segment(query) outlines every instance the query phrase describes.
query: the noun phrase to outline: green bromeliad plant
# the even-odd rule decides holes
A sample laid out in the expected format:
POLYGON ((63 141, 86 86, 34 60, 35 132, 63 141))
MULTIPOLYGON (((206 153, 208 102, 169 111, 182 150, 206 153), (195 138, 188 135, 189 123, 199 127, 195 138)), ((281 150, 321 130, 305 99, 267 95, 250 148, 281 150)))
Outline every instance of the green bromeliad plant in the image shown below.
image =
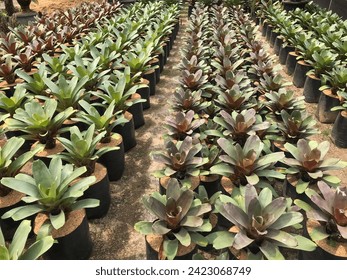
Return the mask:
POLYGON ((48 149, 54 148, 56 144, 56 137, 64 131, 63 124, 75 111, 70 107, 58 113, 56 113, 58 106, 58 102, 53 99, 47 99, 42 106, 38 101, 33 100, 25 104, 23 108, 18 108, 12 118, 8 118, 5 122, 9 130, 15 131, 19 130, 25 133, 23 136, 25 139, 38 141, 48 149))
POLYGON ((232 249, 239 251, 244 251, 247 259, 270 259, 268 260, 285 259, 279 247, 302 250, 313 251, 316 247, 314 243, 308 239, 298 235, 288 232, 288 228, 297 228, 299 224, 303 221, 303 215, 298 211, 298 207, 292 205, 292 200, 288 198, 280 197, 273 199, 273 195, 270 189, 266 188, 262 189, 259 194, 254 186, 248 185, 236 190, 232 194, 224 204, 220 199, 215 206, 218 212, 232 223, 232 227, 227 231, 218 231, 210 234, 208 237, 209 242, 217 249, 232 247, 232 249))
POLYGON ((89 176, 94 172, 97 159, 107 152, 120 149, 117 147, 103 147, 97 150, 97 145, 105 135, 106 131, 101 132, 96 134, 94 123, 84 132, 80 131, 77 126, 70 127, 70 139, 62 137, 57 138, 61 143, 64 147, 66 151, 56 155, 55 156, 59 157, 65 161, 73 164, 78 167, 86 167, 87 173, 84 175, 89 176))
POLYGON ((93 176, 86 177, 76 180, 88 170, 84 167, 75 168, 72 164, 63 164, 60 158, 53 158, 47 168, 45 163, 40 160, 33 161, 32 172, 32 176, 21 173, 14 177, 6 177, 1 179, 1 184, 11 189, 24 193, 26 196, 22 198, 26 205, 17 207, 5 213, 2 217, 4 219, 11 218, 16 221, 21 220, 38 213, 46 213, 53 228, 58 229, 64 226, 68 213, 75 210, 91 207, 95 207, 99 205, 99 201, 94 199, 79 199, 92 183, 97 179, 93 176))
POLYGON ((28 238, 32 228, 29 220, 24 220, 18 227, 10 244, 8 244, 5 242, 3 234, 0 227, 0 260, 34 260, 38 258, 52 247, 54 243, 52 236, 38 235, 34 243, 27 247, 28 238))
POLYGON ((80 111, 76 114, 76 118, 71 119, 77 121, 81 121, 89 126, 94 124, 96 129, 98 133, 106 132, 104 136, 100 141, 102 143, 109 143, 113 134, 113 130, 116 126, 121 125, 128 122, 128 121, 121 112, 115 111, 115 101, 111 102, 103 113, 104 114, 100 114, 96 108, 97 105, 102 106, 102 105, 97 103, 92 105, 85 100, 81 100, 79 103, 81 107, 82 107, 84 111, 80 111))
MULTIPOLYGON (((12 177, 18 174, 21 168, 34 157, 34 155, 42 149, 41 147, 38 147, 34 150, 26 152, 18 156, 18 151, 23 145, 25 141, 23 138, 15 137, 11 137, 0 149, 0 178, 7 177, 12 177)), ((0 184, 0 197, 7 195, 11 190, 0 184)))
POLYGON ((145 207, 155 218, 154 222, 142 221, 135 223, 135 229, 139 232, 146 235, 153 234, 164 236, 160 247, 158 259, 174 259, 177 254, 179 245, 188 246, 192 243, 202 246, 206 246, 208 242, 205 237, 202 236, 200 232, 209 232, 212 227, 208 219, 202 219, 202 215, 211 211, 211 205, 208 203, 202 203, 199 199, 195 198, 192 190, 180 186, 176 179, 171 179, 167 189, 166 195, 160 195, 157 191, 149 196, 144 196, 142 200, 145 207))

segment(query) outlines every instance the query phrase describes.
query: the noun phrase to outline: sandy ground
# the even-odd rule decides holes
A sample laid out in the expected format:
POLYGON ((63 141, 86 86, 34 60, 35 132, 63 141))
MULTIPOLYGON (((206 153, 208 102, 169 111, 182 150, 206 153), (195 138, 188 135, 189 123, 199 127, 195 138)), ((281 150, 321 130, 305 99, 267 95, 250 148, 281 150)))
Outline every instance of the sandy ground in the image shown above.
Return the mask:
POLYGON ((89 1, 87 0, 38 0, 38 4, 32 2, 32 3, 30 7, 34 10, 38 12, 40 11, 46 13, 50 13, 57 10, 65 10, 72 7, 76 6, 84 2, 96 2, 93 0, 89 1))

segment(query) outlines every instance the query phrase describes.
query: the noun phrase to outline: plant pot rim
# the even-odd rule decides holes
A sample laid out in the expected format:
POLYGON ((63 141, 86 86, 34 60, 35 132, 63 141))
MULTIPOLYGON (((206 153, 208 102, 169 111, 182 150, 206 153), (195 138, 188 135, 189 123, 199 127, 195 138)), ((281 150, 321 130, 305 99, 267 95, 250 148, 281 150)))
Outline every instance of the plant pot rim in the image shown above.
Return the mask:
MULTIPOLYGON (((21 199, 26 195, 22 193, 11 189, 9 193, 4 196, 0 196, 0 209, 15 205, 16 204, 21 201, 21 199)), ((7 188, 6 186, 5 188, 7 188)))
MULTIPOLYGON (((347 242, 341 242, 329 240, 328 238, 324 238, 326 239, 319 240, 317 241, 313 240, 320 248, 332 255, 343 258, 347 258, 347 242)), ((306 224, 307 232, 311 237, 310 233, 314 230, 321 225, 318 221, 311 219, 307 219, 306 224)))
MULTIPOLYGON (((54 239, 66 236, 68 235, 78 228, 81 224, 86 215, 85 209, 81 209, 66 213, 65 212, 66 218, 66 220, 64 226, 57 230, 53 228, 51 234, 54 239)), ((38 213, 35 218, 34 223, 34 233, 37 235, 40 229, 45 222, 45 221, 49 219, 48 214, 49 213, 44 212, 42 213, 38 213)))

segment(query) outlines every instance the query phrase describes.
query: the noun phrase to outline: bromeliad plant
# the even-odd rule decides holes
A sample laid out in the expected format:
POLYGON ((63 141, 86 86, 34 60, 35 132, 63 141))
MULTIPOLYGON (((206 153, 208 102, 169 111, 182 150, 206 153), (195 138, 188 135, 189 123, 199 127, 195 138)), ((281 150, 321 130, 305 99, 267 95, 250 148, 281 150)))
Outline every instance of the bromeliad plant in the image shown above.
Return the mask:
POLYGON ((11 218, 16 221, 21 220, 38 213, 46 213, 53 228, 58 229, 64 226, 67 217, 70 212, 78 209, 95 207, 99 205, 99 201, 94 199, 79 199, 92 183, 93 184, 96 179, 93 175, 75 180, 85 173, 87 169, 84 167, 75 168, 70 164, 63 165, 61 159, 54 157, 47 168, 45 163, 39 160, 33 161, 32 172, 32 176, 21 173, 12 178, 8 177, 2 179, 0 183, 9 188, 24 193, 26 196, 21 199, 28 204, 23 206, 17 207, 5 213, 2 217, 4 219, 11 218))
POLYGON ((173 95, 171 99, 170 97, 169 103, 171 106, 172 110, 186 112, 192 110, 197 114, 201 114, 204 109, 211 105, 211 102, 207 101, 206 102, 202 96, 202 91, 200 90, 196 91, 192 91, 187 89, 185 90, 182 88, 178 88, 173 95))
POLYGON ((218 212, 233 224, 229 231, 220 231, 213 233, 208 236, 209 242, 217 249, 232 247, 232 249, 245 251, 247 259, 263 259, 265 258, 269 260, 284 259, 279 247, 312 251, 316 248, 315 244, 307 238, 290 233, 285 229, 297 227, 303 220, 303 215, 297 211, 298 207, 292 205, 292 200, 281 197, 273 199, 273 195, 270 189, 265 188, 258 194, 256 188, 250 184, 239 190, 235 190, 227 203, 222 203, 220 199, 215 206, 218 212))
POLYGON ((233 85, 230 89, 224 89, 218 90, 218 97, 214 100, 216 105, 223 110, 230 113, 237 111, 239 112, 253 107, 256 107, 257 103, 254 97, 254 89, 250 86, 250 79, 248 85, 242 87, 238 84, 233 85))
POLYGON ((240 113, 237 113, 237 111, 234 111, 230 114, 225 111, 224 110, 220 112, 220 117, 215 117, 213 120, 220 125, 223 129, 223 136, 236 142, 243 146, 247 139, 250 135, 254 135, 258 132, 266 130, 270 127, 270 123, 262 120, 261 116, 256 114, 256 112, 253 108, 248 110, 244 110, 240 113))
POLYGON ((284 110, 290 113, 295 110, 303 110, 305 109, 304 98, 303 96, 299 97, 294 97, 294 92, 290 91, 287 91, 287 90, 283 88, 278 91, 274 91, 264 94, 267 99, 265 103, 265 105, 270 111, 277 120, 280 120, 282 110, 284 110))
POLYGON ((128 121, 121 112, 115 112, 115 101, 111 102, 102 115, 98 111, 95 106, 103 106, 100 104, 95 104, 91 105, 91 104, 84 100, 79 101, 80 106, 85 110, 83 111, 79 111, 76 118, 72 118, 73 121, 81 121, 89 126, 94 124, 96 129, 98 133, 105 132, 104 137, 99 141, 102 143, 110 143, 113 132, 113 130, 116 126, 121 125, 128 122, 128 121))
POLYGON ((267 182, 272 179, 278 179, 282 180, 285 179, 285 175, 274 169, 274 164, 284 158, 284 152, 279 152, 263 155, 264 143, 255 135, 250 135, 243 146, 238 143, 234 145, 233 141, 223 138, 218 139, 217 141, 219 145, 225 153, 220 156, 222 163, 216 165, 211 168, 211 171, 215 174, 229 177, 235 186, 250 184, 260 187, 264 187, 266 186, 272 189, 274 188, 267 182))
POLYGON ((15 71, 17 68, 18 63, 13 62, 11 56, 7 56, 4 61, 0 61, 0 77, 1 77, 5 80, 7 84, 11 85, 11 84, 15 83, 17 77, 15 73, 15 71))
POLYGON ((56 114, 58 103, 55 99, 47 99, 43 105, 34 100, 31 101, 25 104, 23 108, 18 108, 12 118, 8 118, 5 123, 10 131, 16 131, 18 130, 24 132, 23 139, 39 141, 39 143, 44 144, 46 149, 53 149, 56 145, 56 137, 65 130, 62 126, 65 121, 75 112, 72 107, 70 107, 56 114))
MULTIPOLYGON (((84 90, 84 85, 88 82, 88 78, 84 77, 80 79, 78 77, 74 77, 70 80, 65 78, 63 75, 59 75, 57 83, 49 78, 43 78, 43 80, 48 87, 51 95, 55 97, 58 102, 57 111, 63 111, 71 106, 74 109, 78 109, 78 101, 82 99, 89 93, 84 90)), ((38 98, 47 99, 47 96, 38 96, 38 98)))
POLYGON ((29 75, 24 71, 18 69, 15 74, 26 82, 21 85, 31 93, 35 95, 44 96, 48 96, 48 92, 47 91, 48 87, 43 79, 47 79, 48 73, 45 68, 45 65, 42 63, 39 67, 37 72, 32 75, 29 75))
POLYGON ((328 73, 332 70, 335 65, 340 64, 337 60, 338 55, 329 49, 325 49, 317 51, 316 51, 312 54, 312 58, 311 59, 306 61, 308 63, 314 68, 308 72, 308 76, 310 74, 314 74, 317 78, 321 78, 323 74, 328 73))
POLYGON ((17 109, 21 107, 32 98, 27 92, 25 88, 24 87, 19 85, 20 86, 17 86, 14 92, 13 96, 9 97, 3 92, 0 92, 0 109, 5 112, 9 114, 10 117, 12 117, 17 109))
MULTIPOLYGON (((3 147, 0 147, 0 178, 7 177, 13 177, 18 174, 22 167, 33 158, 35 154, 43 148, 38 147, 37 149, 30 151, 24 153, 18 156, 18 152, 23 145, 25 141, 23 138, 11 137, 4 145, 3 147)), ((0 197, 6 196, 11 190, 0 184, 0 197)))
POLYGON ((146 86, 143 84, 133 84, 129 78, 131 73, 124 72, 117 77, 114 82, 112 81, 104 81, 100 88, 103 91, 98 91, 93 94, 103 100, 104 107, 114 102, 115 108, 115 112, 121 111, 123 114, 130 107, 135 104, 140 103, 146 101, 143 99, 133 99, 132 97, 140 87, 141 88, 146 86))
POLYGON ((309 233, 312 240, 317 242, 324 239, 333 242, 346 242, 347 238, 347 187, 338 186, 336 189, 332 188, 322 181, 318 183, 318 187, 321 194, 319 194, 315 191, 311 189, 307 189, 305 192, 312 202, 315 207, 314 208, 308 204, 300 200, 296 200, 294 201, 297 205, 305 210, 308 219, 311 219, 319 222, 319 228, 309 233))
POLYGON ((70 127, 70 140, 62 137, 56 137, 61 143, 64 147, 66 151, 56 155, 55 156, 59 157, 65 161, 73 164, 77 167, 86 167, 86 171, 85 176, 88 176, 94 173, 96 163, 98 158, 109 151, 118 150, 120 147, 104 147, 97 149, 97 145, 105 135, 106 131, 101 132, 97 134, 96 133, 94 123, 83 133, 79 130, 77 126, 70 127))
POLYGON ((194 191, 180 186, 176 179, 171 179, 167 189, 166 195, 160 195, 157 191, 150 196, 145 196, 142 201, 146 209, 150 211, 155 216, 156 220, 152 222, 140 221, 135 224, 135 230, 145 235, 154 234, 163 236, 163 240, 160 246, 158 255, 158 259, 174 259, 177 254, 178 249, 180 245, 187 247, 193 243, 203 246, 207 246, 207 240, 198 232, 209 232, 212 227, 208 219, 202 219, 202 215, 211 211, 211 205, 208 203, 203 203, 197 198, 194 199, 194 191))
POLYGON ((1 228, 0 229, 0 260, 35 260, 39 258, 43 254, 51 248, 54 243, 52 236, 38 235, 34 243, 27 247, 27 241, 32 228, 29 220, 23 220, 18 227, 10 244, 6 244, 1 228))
POLYGON ((283 159, 284 163, 290 166, 286 171, 286 173, 297 180, 296 188, 296 192, 300 194, 305 192, 308 187, 313 186, 319 181, 323 181, 330 185, 336 187, 340 180, 338 177, 330 175, 326 171, 344 169, 347 165, 347 163, 336 158, 325 158, 329 150, 330 146, 329 142, 325 141, 318 144, 316 141, 309 141, 301 138, 296 145, 288 143, 284 145, 285 149, 290 153, 291 157, 287 157, 283 159))
POLYGON ((200 168, 207 160, 197 156, 197 154, 201 151, 202 147, 201 143, 194 144, 192 137, 187 136, 183 141, 176 142, 171 140, 167 141, 165 146, 165 150, 151 153, 153 160, 158 161, 166 166, 161 170, 156 171, 154 174, 157 178, 161 178, 166 176, 182 180, 189 176, 199 176, 200 172, 200 168))
POLYGON ((197 131, 199 128, 205 121, 204 119, 195 119, 194 116, 195 114, 193 110, 191 110, 186 113, 182 112, 177 112, 174 116, 170 116, 165 119, 165 123, 164 126, 168 131, 167 135, 172 139, 181 141, 183 140, 188 136, 195 138, 197 131))
POLYGON ((282 122, 277 122, 277 126, 282 135, 278 140, 285 143, 290 143, 294 144, 298 142, 299 139, 306 139, 310 136, 318 133, 318 131, 315 127, 316 123, 313 116, 309 115, 304 111, 295 110, 290 113, 290 115, 287 111, 283 110, 281 111, 282 122))
POLYGON ((107 77, 106 75, 110 72, 110 69, 104 70, 102 72, 99 66, 100 57, 94 58, 91 62, 89 59, 83 58, 79 56, 75 56, 74 61, 66 67, 72 72, 72 76, 77 77, 79 80, 87 78, 85 84, 84 82, 84 87, 87 92, 96 90, 98 87, 107 77))
POLYGON ((323 79, 323 84, 320 90, 323 90, 330 89, 332 94, 334 95, 338 95, 340 91, 341 92, 346 92, 347 90, 347 71, 346 66, 342 65, 336 65, 331 71, 327 73, 322 75, 323 79))

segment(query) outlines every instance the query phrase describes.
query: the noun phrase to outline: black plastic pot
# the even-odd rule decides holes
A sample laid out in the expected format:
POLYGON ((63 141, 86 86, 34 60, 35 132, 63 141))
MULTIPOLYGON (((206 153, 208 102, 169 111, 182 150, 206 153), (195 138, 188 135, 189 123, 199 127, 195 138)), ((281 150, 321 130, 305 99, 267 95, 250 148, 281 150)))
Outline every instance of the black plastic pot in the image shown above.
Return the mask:
POLYGON ((160 73, 163 71, 165 63, 165 54, 164 52, 159 54, 158 55, 160 69, 160 73))
POLYGON ((266 39, 269 43, 272 34, 273 28, 273 26, 272 25, 268 25, 266 32, 266 39))
POLYGON ((279 55, 281 48, 282 48, 283 40, 281 37, 277 36, 274 44, 274 53, 277 55, 279 55))
MULTIPOLYGON (((4 197, 0 197, 1 198, 0 211, 0 217, 4 214, 14 208, 26 205, 27 204, 20 199, 24 196, 24 195, 16 191, 12 191, 4 197)), ((15 232, 19 225, 20 225, 21 221, 15 221, 11 218, 6 219, 2 219, 0 218, 0 226, 5 240, 12 240, 13 237, 15 232)))
POLYGON ((141 98, 146 100, 146 101, 142 103, 143 110, 151 108, 150 107, 150 89, 148 85, 149 85, 149 81, 145 79, 142 79, 142 83, 146 84, 148 86, 138 89, 137 92, 141 97, 141 98))
POLYGON ((163 47, 163 52, 164 50, 163 55, 164 61, 164 65, 166 65, 168 57, 168 50, 167 43, 164 42, 163 47))
POLYGON ((279 34, 278 32, 272 31, 269 42, 270 44, 270 46, 274 47, 275 41, 277 37, 279 34))
POLYGON ((288 46, 284 47, 283 46, 280 50, 279 55, 279 62, 283 65, 287 64, 286 63, 287 58, 289 53, 290 52, 294 51, 295 48, 291 46, 286 45, 288 46))
POLYGON ((220 190, 220 180, 221 180, 220 176, 216 175, 215 176, 211 175, 207 176, 200 176, 200 185, 203 185, 205 188, 208 195, 208 197, 210 197, 220 190))
POLYGON ((151 96, 155 95, 156 91, 156 75, 155 70, 152 69, 145 73, 144 72, 143 78, 149 81, 150 94, 151 96))
POLYGON ((174 38, 174 40, 176 40, 180 27, 180 25, 179 18, 178 18, 173 30, 174 38))
MULTIPOLYGON (((122 176, 124 172, 125 166, 125 155, 123 141, 122 137, 118 134, 114 134, 112 138, 111 143, 107 143, 107 145, 120 147, 119 148, 118 150, 111 151, 102 155, 98 160, 98 162, 105 166, 107 170, 109 181, 115 181, 119 180, 122 176)), ((101 146, 101 144, 99 148, 103 147, 101 146)))
MULTIPOLYGON (((192 260, 193 255, 197 252, 197 246, 194 244, 190 245, 192 246, 186 247, 188 249, 181 250, 183 249, 179 250, 178 255, 173 259, 176 260, 192 260), (179 255, 180 251, 182 253, 183 250, 183 254, 180 254, 179 255)), ((158 254, 159 250, 158 249, 154 249, 150 243, 149 239, 153 237, 150 236, 145 236, 146 246, 146 256, 147 260, 159 260, 158 254)), ((185 248, 181 245, 179 245, 179 248, 185 248)))
POLYGON ((89 198, 98 199, 100 202, 100 206, 93 208, 86 208, 86 214, 88 219, 94 219, 104 217, 107 213, 109 209, 111 201, 110 190, 110 184, 106 168, 100 163, 96 163, 95 171, 93 174, 98 180, 86 190, 81 198, 82 199, 89 198))
POLYGON ((334 123, 331 136, 334 143, 337 147, 343 148, 347 148, 347 112, 345 111, 340 111, 334 123))
MULTIPOLYGON (((126 110, 133 115, 134 125, 135 129, 136 129, 144 125, 145 123, 145 119, 144 119, 142 103, 140 102, 135 104, 134 104, 126 110)), ((134 94, 132 97, 133 100, 140 99, 141 99, 141 96, 138 94, 134 94)))
POLYGON ((267 30, 268 24, 267 22, 263 22, 262 25, 262 36, 265 37, 266 37, 267 30))
POLYGON ((293 84, 298 88, 300 88, 304 87, 305 82, 306 78, 306 73, 312 68, 310 65, 305 63, 304 61, 300 60, 301 61, 297 61, 293 75, 293 84))
POLYGON ((282 2, 284 10, 288 12, 289 11, 295 10, 296 8, 303 9, 304 9, 306 5, 309 1, 287 1, 286 0, 282 1, 282 2))
POLYGON ((338 111, 331 111, 332 108, 341 104, 338 97, 332 94, 330 90, 323 90, 321 94, 319 100, 316 112, 316 116, 319 121, 323 123, 334 123, 338 115, 338 111))
POLYGON ((89 230, 89 226, 88 222, 87 217, 84 210, 78 210, 71 213, 70 215, 75 215, 76 211, 78 213, 83 212, 83 218, 73 231, 67 231, 65 235, 60 235, 58 230, 58 233, 53 232, 53 236, 57 243, 54 243, 52 247, 43 255, 43 258, 47 260, 85 260, 89 258, 91 254, 93 246, 89 230))
POLYGON ((313 75, 307 75, 305 81, 304 87, 303 94, 305 98, 305 102, 310 103, 318 103, 320 96, 321 92, 319 89, 321 86, 321 80, 315 76, 313 75))
POLYGON ((130 122, 125 123, 122 127, 122 125, 116 126, 113 130, 114 133, 117 133, 121 135, 123 139, 124 149, 125 152, 129 151, 129 150, 137 145, 137 143, 135 135, 135 129, 133 117, 131 113, 127 112, 126 111, 124 115, 128 120, 130 122))
POLYGON ((294 53, 296 52, 289 52, 287 57, 286 64, 286 71, 288 75, 292 75, 294 73, 297 62, 297 59, 295 59, 299 56, 294 53))
POLYGON ((156 84, 159 83, 160 79, 160 62, 158 58, 154 58, 152 64, 150 65, 157 66, 157 68, 155 68, 155 74, 156 80, 156 84))

